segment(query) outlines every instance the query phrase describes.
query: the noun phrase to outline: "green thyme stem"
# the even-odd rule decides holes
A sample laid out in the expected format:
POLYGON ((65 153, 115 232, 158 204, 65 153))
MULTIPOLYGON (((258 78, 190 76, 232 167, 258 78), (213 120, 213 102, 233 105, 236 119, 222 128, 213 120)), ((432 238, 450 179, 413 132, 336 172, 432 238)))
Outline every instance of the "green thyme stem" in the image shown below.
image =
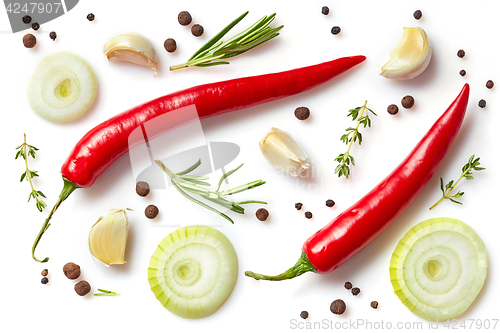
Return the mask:
POLYGON ((95 296, 116 296, 121 294, 114 292, 102 289, 97 288, 99 289, 97 290, 102 292, 101 293, 97 293, 93 295, 95 296))

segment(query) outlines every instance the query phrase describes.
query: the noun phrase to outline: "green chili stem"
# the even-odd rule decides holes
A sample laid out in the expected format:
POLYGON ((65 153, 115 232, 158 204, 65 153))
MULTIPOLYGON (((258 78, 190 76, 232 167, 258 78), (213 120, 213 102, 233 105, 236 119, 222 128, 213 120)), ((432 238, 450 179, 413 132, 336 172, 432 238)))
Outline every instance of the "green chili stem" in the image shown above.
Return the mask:
POLYGON ((294 278, 303 274, 307 272, 312 272, 316 273, 318 271, 314 267, 310 262, 305 253, 306 252, 302 252, 301 256, 295 265, 291 268, 287 270, 283 273, 275 276, 271 276, 254 273, 250 271, 246 271, 245 275, 253 278, 257 280, 261 280, 278 281, 290 279, 294 278))

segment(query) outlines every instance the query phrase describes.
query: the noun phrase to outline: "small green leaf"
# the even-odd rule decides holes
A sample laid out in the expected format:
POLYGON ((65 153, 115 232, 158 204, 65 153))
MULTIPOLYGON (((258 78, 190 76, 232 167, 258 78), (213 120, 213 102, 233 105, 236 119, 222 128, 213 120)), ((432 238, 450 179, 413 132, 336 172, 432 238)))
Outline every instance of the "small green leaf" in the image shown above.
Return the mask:
POLYGON ((462 203, 451 198, 449 198, 451 201, 457 204, 464 205, 462 203))

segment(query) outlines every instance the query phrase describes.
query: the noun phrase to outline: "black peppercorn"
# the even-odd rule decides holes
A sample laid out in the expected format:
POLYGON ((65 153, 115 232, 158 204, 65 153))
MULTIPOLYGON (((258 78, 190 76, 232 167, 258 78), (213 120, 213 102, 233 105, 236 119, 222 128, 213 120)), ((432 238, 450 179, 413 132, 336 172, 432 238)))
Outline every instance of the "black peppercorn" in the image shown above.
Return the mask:
POLYGON ((47 284, 49 281, 47 277, 43 277, 41 280, 42 285, 43 284, 47 284))
POLYGON ((169 38, 165 40, 164 44, 164 48, 165 48, 167 52, 171 53, 175 51, 176 51, 177 47, 175 39, 169 38))
POLYGON ((95 17, 96 16, 92 13, 89 13, 87 16, 88 21, 94 21, 95 17))
POLYGON ((478 105, 480 108, 484 108, 486 105, 486 101, 483 99, 481 99, 478 104, 478 105))
POLYGON ((42 270, 41 275, 43 276, 47 276, 48 275, 48 271, 49 270, 46 269, 42 270))
POLYGON ((349 282, 345 282, 344 287, 348 290, 350 290, 352 288, 352 284, 349 282))
POLYGON ((26 48, 33 48, 36 44, 36 38, 34 35, 30 34, 26 34, 23 38, 23 43, 26 48))
POLYGON ((398 105, 392 104, 387 107, 387 112, 392 115, 393 115, 397 114, 399 110, 397 106, 398 105))
POLYGON ((323 6, 322 9, 322 14, 324 15, 328 15, 329 13, 329 7, 325 6, 323 6))
POLYGON ((39 31, 40 25, 36 22, 34 22, 31 26, 33 30, 37 31, 38 29, 39 31))
POLYGON ((335 314, 340 315, 344 313, 346 309, 346 305, 344 301, 340 299, 336 299, 338 300, 333 301, 330 306, 330 311, 335 314))
POLYGON ((326 206, 328 207, 332 207, 336 204, 335 203, 333 200, 329 199, 326 201, 326 206))
POLYGON ((49 36, 54 42, 55 40, 57 37, 57 36, 56 32, 52 31, 53 32, 50 32, 49 36))
POLYGON ((69 262, 63 266, 63 272, 65 276, 69 279, 77 279, 80 275, 81 273, 80 266, 72 262, 69 262))
POLYGON ((307 311, 303 311, 300 313, 300 317, 304 319, 307 319, 309 315, 307 311))
POLYGON ((261 208, 256 211, 256 217, 261 221, 266 221, 269 216, 269 212, 265 209, 263 208, 261 208))
POLYGON ((80 296, 84 296, 88 293, 90 292, 91 288, 90 284, 86 281, 82 280, 83 281, 78 282, 74 287, 75 292, 80 296))
POLYGON ((313 216, 313 215, 310 211, 306 211, 308 212, 305 212, 305 216, 307 219, 311 219, 313 216))
POLYGON ((301 209, 303 205, 302 203, 297 203, 296 202, 295 207, 297 210, 301 210, 301 209))
POLYGON ((139 181, 136 185, 136 193, 140 196, 144 197, 148 195, 150 192, 150 187, 148 183, 143 181, 139 181))
POLYGON ((159 209, 154 205, 150 205, 146 207, 145 212, 145 216, 150 219, 152 219, 156 218, 159 212, 159 209))
POLYGON ((296 118, 300 120, 306 120, 310 115, 310 110, 306 107, 299 107, 295 109, 294 113, 296 118))
POLYGON ((417 20, 418 20, 422 17, 422 13, 421 10, 416 10, 413 14, 414 18, 417 20))
POLYGON ((461 49, 457 52, 457 56, 460 58, 464 58, 465 56, 465 51, 462 49, 461 49))
POLYGON ((486 84, 486 87, 489 89, 493 88, 494 84, 494 82, 492 80, 488 80, 486 84))
POLYGON ((412 96, 408 95, 404 97, 403 98, 401 102, 403 107, 407 109, 409 109, 413 107, 414 103, 414 98, 412 96))
POLYGON ((360 293, 360 289, 356 287, 354 289, 353 287, 351 291, 354 296, 356 296, 360 293))
POLYGON ((178 15, 178 21, 181 25, 185 26, 190 24, 192 22, 192 18, 189 12, 185 11, 181 11, 178 15))
POLYGON ((23 16, 22 19, 23 23, 27 24, 31 23, 32 19, 31 16, 27 15, 23 16))
POLYGON ((376 301, 372 301, 370 304, 370 305, 373 309, 377 309, 378 307, 378 302, 376 301))
POLYGON ((201 25, 197 24, 194 24, 191 28, 191 30, 192 34, 196 37, 203 35, 204 29, 201 25))
POLYGON ((463 77, 464 76, 466 75, 466 71, 464 70, 460 70, 459 74, 463 77))
POLYGON ((333 26, 335 27, 332 27, 331 32, 334 35, 336 35, 340 33, 341 32, 341 28, 337 26, 333 26))

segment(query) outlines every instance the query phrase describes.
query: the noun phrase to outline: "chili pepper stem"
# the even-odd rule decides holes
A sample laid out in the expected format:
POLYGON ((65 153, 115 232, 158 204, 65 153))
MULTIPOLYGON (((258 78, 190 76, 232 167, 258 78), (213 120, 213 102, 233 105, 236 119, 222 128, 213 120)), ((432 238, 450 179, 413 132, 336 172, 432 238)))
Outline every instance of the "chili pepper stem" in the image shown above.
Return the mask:
POLYGON ((42 236, 47 229, 50 225, 49 221, 51 220, 52 216, 58 208, 63 201, 76 189, 82 187, 68 180, 63 177, 64 185, 62 190, 54 206, 50 212, 48 216, 44 222, 38 234, 32 247, 32 256, 35 261, 42 262, 46 262, 50 259, 47 257, 42 260, 38 259, 35 255, 35 250, 42 236))
POLYGON ((283 273, 275 276, 271 276, 254 273, 250 271, 246 271, 245 275, 253 278, 257 280, 263 280, 278 281, 290 279, 294 278, 303 274, 307 272, 312 272, 316 273, 317 272, 316 268, 312 265, 304 252, 302 252, 301 256, 297 262, 294 266, 283 273))

